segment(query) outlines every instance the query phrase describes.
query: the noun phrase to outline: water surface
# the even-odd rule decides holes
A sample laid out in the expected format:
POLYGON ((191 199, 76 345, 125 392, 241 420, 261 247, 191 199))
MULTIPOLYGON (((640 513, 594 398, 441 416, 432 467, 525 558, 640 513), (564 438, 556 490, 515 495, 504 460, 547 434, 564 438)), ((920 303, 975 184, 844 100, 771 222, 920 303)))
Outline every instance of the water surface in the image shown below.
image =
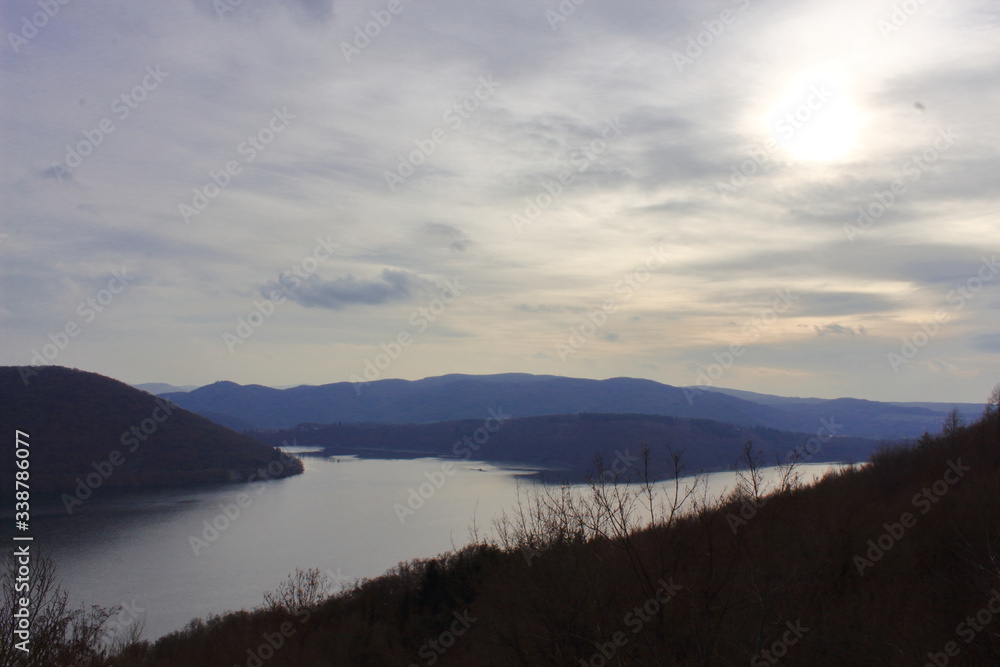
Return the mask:
MULTIPOLYGON (((97 493, 69 516, 62 507, 31 517, 35 548, 52 552, 61 579, 74 604, 125 605, 145 611, 145 638, 155 638, 182 627, 192 618, 260 605, 264 591, 274 590, 296 567, 318 568, 345 583, 378 575, 402 561, 433 556, 471 541, 469 528, 476 522, 482 532, 489 529, 493 517, 514 504, 519 482, 530 485, 523 470, 506 469, 474 461, 364 459, 305 455, 305 474, 286 479, 237 485, 201 486, 141 493, 97 493), (401 512, 412 492, 429 496, 415 512, 401 512)), ((716 473, 710 476, 712 496, 733 486, 733 473, 716 473)), ((828 463, 806 467, 806 481, 829 467, 828 463)))

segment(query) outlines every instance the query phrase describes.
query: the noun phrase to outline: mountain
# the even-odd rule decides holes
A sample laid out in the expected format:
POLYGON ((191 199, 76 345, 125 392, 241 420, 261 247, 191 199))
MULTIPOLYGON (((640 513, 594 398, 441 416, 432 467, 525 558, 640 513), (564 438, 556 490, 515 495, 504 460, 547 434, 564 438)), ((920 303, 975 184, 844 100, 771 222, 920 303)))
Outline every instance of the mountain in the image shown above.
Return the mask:
POLYGON ((684 467, 692 474, 702 470, 727 469, 737 458, 745 441, 752 440, 768 465, 795 449, 812 452, 811 462, 843 461, 856 462, 866 460, 878 443, 862 438, 784 432, 762 426, 742 426, 709 420, 630 414, 582 414, 508 418, 501 414, 487 418, 415 424, 342 423, 337 425, 304 424, 296 428, 254 434, 274 446, 289 444, 324 447, 329 454, 352 454, 398 458, 432 456, 535 465, 557 470, 549 478, 578 480, 594 470, 594 460, 599 451, 606 466, 616 463, 625 476, 638 470, 638 458, 643 443, 650 445, 650 474, 656 479, 670 476, 670 459, 664 447, 666 443, 683 454, 684 467))
POLYGON ((196 389, 199 385, 191 385, 177 386, 165 383, 152 382, 154 383, 144 383, 133 385, 135 388, 154 394, 158 394, 185 392, 196 389))
POLYGON ((360 384, 346 382, 281 389, 222 381, 185 393, 165 394, 170 400, 197 413, 235 416, 260 429, 288 428, 303 423, 371 422, 382 423, 413 423, 484 418, 488 409, 501 409, 516 417, 587 413, 632 413, 712 420, 744 425, 754 425, 795 432, 814 433, 821 425, 821 419, 834 420, 841 427, 837 434, 873 438, 908 438, 938 430, 950 406, 936 409, 853 399, 789 399, 749 393, 749 398, 722 391, 674 387, 645 379, 623 378, 596 380, 525 374, 507 374, 478 376, 454 374, 411 381, 392 379, 360 384))
POLYGON ((97 487, 139 487, 204 482, 244 481, 253 476, 284 477, 302 472, 302 463, 259 441, 230 430, 153 395, 102 375, 57 366, 32 368, 23 378, 18 367, 0 367, 0 426, 4 435, 4 453, 0 466, 5 488, 10 488, 15 468, 15 430, 27 435, 30 486, 33 492, 81 490, 76 495, 87 497, 97 487))
MULTIPOLYGON (((855 400, 870 404, 874 403, 879 406, 894 406, 910 408, 922 408, 941 415, 945 414, 954 408, 958 408, 966 420, 970 422, 979 418, 986 404, 980 403, 905 402, 894 402, 882 403, 857 399, 833 399, 786 397, 734 389, 711 387, 705 387, 704 390, 722 393, 756 403, 784 408, 791 406, 793 410, 798 410, 800 406, 809 405, 829 404, 833 401, 855 400)), ((935 428, 929 431, 934 432, 935 428)))

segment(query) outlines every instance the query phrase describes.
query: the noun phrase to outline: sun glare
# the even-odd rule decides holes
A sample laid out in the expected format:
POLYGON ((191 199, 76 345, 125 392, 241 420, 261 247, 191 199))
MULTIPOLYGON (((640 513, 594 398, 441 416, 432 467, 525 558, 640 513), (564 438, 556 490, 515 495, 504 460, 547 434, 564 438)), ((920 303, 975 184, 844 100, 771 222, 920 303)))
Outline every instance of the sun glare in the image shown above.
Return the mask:
POLYGON ((769 115, 768 119, 774 140, 795 159, 813 161, 834 161, 847 159, 856 149, 863 121, 863 115, 843 86, 830 77, 809 77, 789 87, 769 115))

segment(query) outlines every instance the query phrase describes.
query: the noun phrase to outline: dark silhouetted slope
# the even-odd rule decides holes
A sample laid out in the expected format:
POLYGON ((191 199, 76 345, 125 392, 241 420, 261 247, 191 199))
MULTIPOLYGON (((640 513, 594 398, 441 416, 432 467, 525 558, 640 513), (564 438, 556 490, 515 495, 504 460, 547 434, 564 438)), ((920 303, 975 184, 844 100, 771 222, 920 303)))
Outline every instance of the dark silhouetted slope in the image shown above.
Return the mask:
MULTIPOLYGON (((102 375, 59 367, 39 367, 25 384, 17 367, 1 367, 0 372, 0 423, 4 437, 0 472, 4 477, 4 488, 10 488, 14 462, 14 433, 17 429, 29 435, 31 488, 35 491, 75 489, 79 478, 99 474, 101 487, 135 487, 196 482, 245 480, 253 473, 279 460, 279 452, 270 446, 230 430, 153 395, 102 375)), ((270 467, 272 478, 302 472, 301 461, 286 456, 270 467)))

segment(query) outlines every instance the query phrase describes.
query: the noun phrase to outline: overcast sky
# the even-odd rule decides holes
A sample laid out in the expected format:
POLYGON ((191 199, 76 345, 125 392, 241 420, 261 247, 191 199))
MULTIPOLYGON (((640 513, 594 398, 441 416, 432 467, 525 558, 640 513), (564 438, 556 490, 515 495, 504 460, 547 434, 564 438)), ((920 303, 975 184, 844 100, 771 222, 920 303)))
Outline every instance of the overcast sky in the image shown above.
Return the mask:
POLYGON ((129 382, 319 384, 346 380, 512 371, 594 378, 637 376, 679 386, 698 383, 788 395, 904 400, 982 401, 1000 376, 999 216, 1000 5, 991 0, 808 2, 464 1, 201 0, 176 2, 10 0, 2 4, 2 235, 0 241, 2 364, 52 363, 100 372, 129 382))

